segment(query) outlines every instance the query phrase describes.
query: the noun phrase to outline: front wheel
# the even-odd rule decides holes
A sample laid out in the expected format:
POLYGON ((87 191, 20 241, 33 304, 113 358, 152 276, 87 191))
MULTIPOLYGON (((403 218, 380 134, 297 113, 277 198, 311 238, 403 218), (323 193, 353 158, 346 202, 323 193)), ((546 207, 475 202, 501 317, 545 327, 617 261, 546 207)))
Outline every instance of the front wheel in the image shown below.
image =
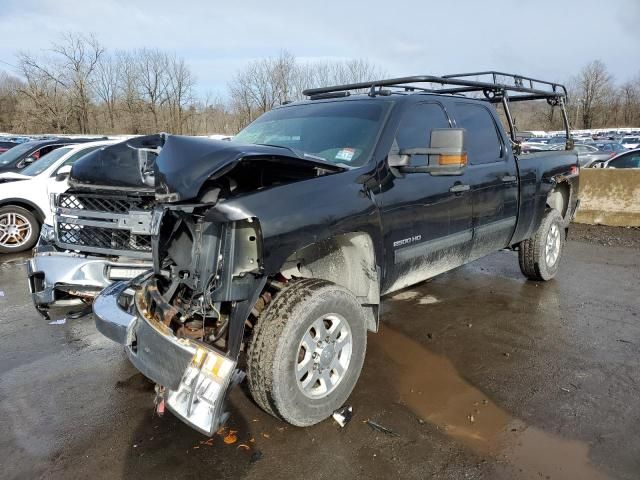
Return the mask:
POLYGON ((40 227, 38 222, 34 215, 29 211, 21 207, 9 205, 0 208, 0 253, 16 253, 31 249, 36 243, 39 235, 40 227))
POLYGON ((548 209, 538 229, 533 237, 520 243, 519 254, 519 263, 521 271, 528 279, 539 281, 546 281, 551 279, 556 275, 564 248, 565 242, 565 233, 562 216, 556 209, 548 209))
POLYGON ((354 387, 362 369, 366 348, 366 324, 364 310, 354 295, 346 289, 327 281, 315 279, 292 280, 276 297, 258 318, 248 352, 247 373, 249 388, 256 403, 267 412, 296 426, 310 426, 327 418, 346 401, 354 387))

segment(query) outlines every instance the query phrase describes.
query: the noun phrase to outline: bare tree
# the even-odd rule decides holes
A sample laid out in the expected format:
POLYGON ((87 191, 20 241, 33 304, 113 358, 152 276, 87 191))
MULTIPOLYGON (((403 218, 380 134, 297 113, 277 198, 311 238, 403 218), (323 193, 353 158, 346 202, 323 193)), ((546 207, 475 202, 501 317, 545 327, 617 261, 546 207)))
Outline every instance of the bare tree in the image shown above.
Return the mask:
POLYGON ((93 82, 93 89, 96 95, 106 108, 109 128, 113 132, 115 128, 115 120, 119 89, 118 86, 122 74, 121 70, 122 64, 117 56, 104 54, 99 60, 93 82))
POLYGON ((68 87, 73 110, 76 116, 80 133, 89 133, 89 111, 92 99, 92 77, 104 52, 104 48, 99 43, 93 35, 87 36, 69 33, 64 35, 61 42, 54 44, 52 50, 59 58, 58 64, 59 68, 58 75, 68 87))
POLYGON ((233 80, 228 86, 233 108, 238 112, 239 123, 243 126, 251 122, 261 114, 286 101, 297 100, 303 97, 302 93, 304 89, 329 84, 359 82, 378 78, 384 74, 371 63, 365 60, 350 60, 339 62, 319 62, 299 63, 293 55, 286 51, 281 51, 277 57, 258 60, 249 63, 244 69, 237 73, 233 80))
MULTIPOLYGON (((198 98, 195 91, 195 78, 186 61, 179 56, 155 49, 144 49, 107 53, 93 36, 67 34, 44 55, 18 54, 17 61, 20 78, 16 79, 0 74, 0 129, 26 132, 56 132, 105 133, 117 132, 138 134, 162 131, 194 134, 235 133, 263 113, 287 101, 302 99, 304 89, 327 85, 370 81, 387 75, 378 66, 365 59, 329 60, 302 62, 285 49, 273 57, 254 60, 238 71, 228 86, 226 99, 210 93, 198 98)), ((640 76, 617 86, 601 61, 593 61, 570 81, 569 112, 574 127, 592 128, 597 127, 640 126, 640 76)), ((562 128, 562 118, 544 102, 511 105, 520 130, 556 130, 562 128)))
POLYGON ((12 129, 17 119, 19 104, 18 91, 25 86, 20 79, 3 71, 0 71, 0 131, 8 131, 12 129))
POLYGON ((640 123, 640 75, 634 80, 628 81, 621 85, 618 91, 618 96, 620 100, 622 113, 621 116, 622 121, 625 126, 635 126, 640 123))
POLYGON ((173 132, 182 134, 185 120, 185 109, 193 100, 193 94, 194 78, 189 68, 183 59, 173 56, 167 59, 168 69, 168 82, 166 96, 170 111, 170 125, 173 132))
POLYGON ((372 63, 365 59, 350 59, 342 61, 324 61, 312 62, 305 64, 301 67, 302 72, 300 76, 303 83, 303 89, 330 85, 356 83, 371 81, 384 77, 387 74, 381 69, 372 63))
POLYGON ((153 119, 153 130, 159 131, 159 122, 160 108, 166 103, 166 96, 169 80, 167 73, 168 63, 167 55, 159 50, 144 49, 137 51, 137 59, 139 71, 139 76, 138 80, 141 96, 145 101, 153 119))
POLYGON ((118 67, 119 77, 117 86, 119 102, 122 106, 127 122, 129 125, 128 131, 133 134, 137 134, 141 133, 141 124, 140 113, 142 101, 139 94, 139 70, 135 56, 127 52, 118 52, 116 56, 118 67))
POLYGON ((38 125, 45 129, 49 129, 55 132, 63 132, 68 129, 68 122, 71 112, 71 106, 68 96, 69 87, 65 81, 59 77, 52 60, 40 62, 37 58, 21 51, 18 55, 18 67, 25 82, 18 89, 18 93, 28 100, 24 105, 23 115, 31 116, 32 120, 29 125, 24 127, 27 132, 34 126, 38 125))
POLYGON ((613 80, 604 63, 599 60, 595 60, 584 67, 579 74, 574 80, 575 90, 574 94, 581 109, 582 127, 588 129, 592 128, 598 114, 602 112, 602 108, 611 92, 613 80))

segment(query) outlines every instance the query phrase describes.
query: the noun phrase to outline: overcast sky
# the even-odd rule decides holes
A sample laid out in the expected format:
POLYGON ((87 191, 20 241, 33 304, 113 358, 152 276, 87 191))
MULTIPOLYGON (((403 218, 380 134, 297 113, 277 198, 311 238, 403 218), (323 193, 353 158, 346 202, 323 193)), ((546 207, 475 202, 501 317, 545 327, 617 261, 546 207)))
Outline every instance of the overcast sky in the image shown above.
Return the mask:
MULTIPOLYGON (((210 0, 0 0, 0 61, 15 64, 15 52, 21 49, 35 53, 48 47, 61 32, 93 33, 109 49, 130 49, 145 46, 176 52, 187 60, 197 78, 199 90, 223 92, 234 72, 252 59, 276 55, 285 48, 301 59, 365 58, 380 66, 393 77, 411 74, 441 74, 490 69, 502 70, 562 82, 592 59, 602 59, 618 80, 626 80, 640 74, 640 0, 448 0, 436 2, 428 0, 379 2, 373 1, 244 0, 219 2, 210 0)), ((6 64, 0 64, 0 68, 11 70, 6 64)))

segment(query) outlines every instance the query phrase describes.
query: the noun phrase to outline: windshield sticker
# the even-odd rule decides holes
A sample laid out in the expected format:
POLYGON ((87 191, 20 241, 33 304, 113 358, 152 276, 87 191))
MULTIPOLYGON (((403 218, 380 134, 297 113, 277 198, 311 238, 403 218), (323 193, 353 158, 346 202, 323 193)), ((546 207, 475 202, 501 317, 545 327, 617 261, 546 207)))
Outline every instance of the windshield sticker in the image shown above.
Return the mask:
POLYGON ((344 148, 340 150, 339 150, 335 157, 336 160, 349 161, 351 161, 355 153, 355 149, 351 148, 344 148))

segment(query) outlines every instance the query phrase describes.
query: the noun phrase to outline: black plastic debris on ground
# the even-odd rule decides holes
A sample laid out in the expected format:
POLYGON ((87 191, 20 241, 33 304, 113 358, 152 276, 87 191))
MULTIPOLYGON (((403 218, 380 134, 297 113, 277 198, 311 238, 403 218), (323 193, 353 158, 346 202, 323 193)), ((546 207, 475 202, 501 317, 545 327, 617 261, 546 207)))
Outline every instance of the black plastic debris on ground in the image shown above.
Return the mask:
POLYGON ((250 463, 254 463, 260 460, 263 456, 262 452, 260 450, 256 450, 251 456, 250 461, 250 463))
POLYGON ((390 436, 398 437, 400 436, 398 433, 371 420, 367 420, 366 422, 369 427, 376 431, 383 433, 390 436))

